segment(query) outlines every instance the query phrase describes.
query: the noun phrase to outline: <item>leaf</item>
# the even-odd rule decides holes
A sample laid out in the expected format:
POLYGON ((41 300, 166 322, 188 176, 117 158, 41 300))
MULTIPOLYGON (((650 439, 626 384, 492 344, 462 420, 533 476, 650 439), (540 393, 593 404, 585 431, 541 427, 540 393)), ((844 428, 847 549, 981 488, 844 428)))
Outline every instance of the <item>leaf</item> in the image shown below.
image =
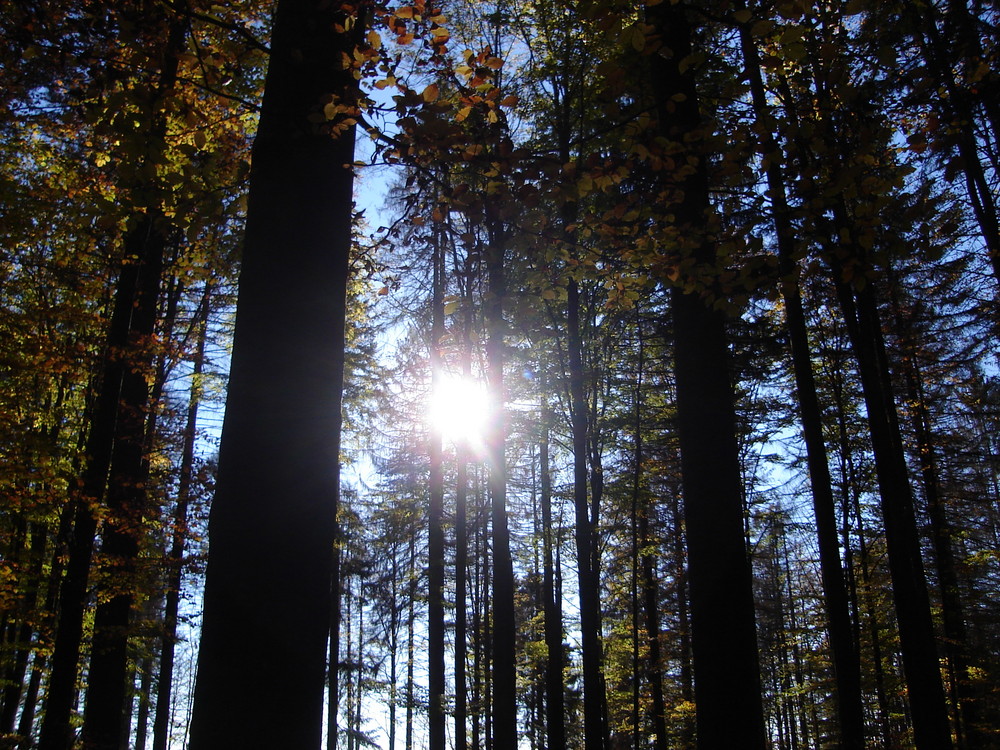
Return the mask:
POLYGON ((394 15, 399 18, 406 19, 412 19, 414 16, 414 8, 411 6, 402 6, 394 11, 394 15))
POLYGON ((750 21, 752 17, 752 14, 749 9, 742 9, 733 14, 733 18, 737 23, 744 24, 750 21))
POLYGON ((504 64, 503 60, 497 57, 489 57, 485 62, 486 67, 490 68, 494 70, 498 70, 502 68, 504 64))
POLYGON ((430 103, 436 101, 439 96, 439 88, 437 84, 430 84, 422 91, 422 97, 426 103, 430 103))
POLYGON ((370 46, 376 50, 381 49, 382 43, 381 37, 376 31, 372 30, 373 31, 369 31, 366 38, 370 46))

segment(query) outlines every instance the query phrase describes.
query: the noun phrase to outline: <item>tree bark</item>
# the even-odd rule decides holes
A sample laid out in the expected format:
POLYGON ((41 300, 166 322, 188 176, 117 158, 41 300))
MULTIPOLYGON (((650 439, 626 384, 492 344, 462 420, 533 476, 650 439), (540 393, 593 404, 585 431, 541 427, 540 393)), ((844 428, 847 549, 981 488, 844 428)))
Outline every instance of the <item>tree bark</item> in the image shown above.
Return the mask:
POLYGON ((841 748, 859 750, 865 746, 860 660, 852 634, 849 605, 837 535, 836 509, 822 424, 821 411, 813 371, 807 327, 798 280, 794 233, 791 223, 779 147, 766 120, 767 104, 757 48, 749 27, 744 23, 740 31, 746 71, 761 135, 759 149, 767 164, 766 174, 779 255, 780 283, 791 347, 792 361, 807 457, 820 559, 821 577, 834 670, 841 748))
POLYGON ((191 750, 224 748, 314 750, 321 742, 326 648, 330 631, 329 601, 339 488, 339 462, 348 258, 351 245, 354 130, 351 117, 358 85, 350 70, 343 70, 342 55, 352 60, 359 21, 352 32, 340 32, 348 6, 301 0, 278 0, 259 128, 254 144, 247 223, 227 405, 221 442, 217 488, 210 515, 210 547, 205 590, 205 608, 191 735, 191 750), (349 110, 324 121, 326 104, 345 105, 349 110))
POLYGON ((167 750, 170 732, 169 722, 172 696, 173 670, 184 557, 187 537, 187 517, 191 496, 198 413, 203 389, 201 384, 207 340, 207 321, 211 306, 210 301, 214 283, 207 282, 194 322, 196 328, 196 346, 192 366, 192 378, 185 425, 176 503, 172 519, 171 546, 167 560, 167 578, 165 588, 165 599, 154 717, 152 750, 167 750))
POLYGON ((566 747, 565 709, 564 704, 564 677, 563 630, 561 604, 556 595, 554 560, 554 548, 558 541, 552 518, 552 486, 549 453, 550 431, 552 416, 546 392, 546 384, 543 378, 541 385, 542 398, 541 411, 541 433, 539 445, 539 469, 540 473, 543 545, 543 587, 544 637, 546 647, 545 690, 546 722, 546 747, 555 750, 566 747))
MULTIPOLYGON (((724 315, 694 293, 672 288, 675 378, 688 549, 698 748, 766 748, 757 646, 751 570, 743 532, 743 506, 733 387, 724 315)), ((692 53, 692 31, 681 7, 663 3, 650 7, 647 12, 655 35, 651 66, 661 136, 696 165, 692 174, 664 186, 683 247, 678 250, 706 269, 710 279, 716 266, 716 247, 709 233, 709 200, 706 163, 696 144, 703 138, 697 91, 689 69, 682 73, 679 64, 692 53)))
MULTIPOLYGON (((951 735, 930 607, 911 490, 880 325, 874 289, 870 282, 858 291, 839 279, 837 289, 860 372, 875 460, 894 600, 899 628, 903 667, 910 703, 915 745, 919 750, 939 750, 952 747, 951 735)), ((838 279, 843 278, 838 264, 834 262, 834 272, 838 279)))
POLYGON ((487 332, 487 362, 490 396, 493 402, 487 440, 493 548, 493 624, 491 629, 492 641, 492 710, 487 712, 487 719, 492 718, 493 746, 497 748, 515 748, 518 742, 517 717, 514 581, 506 505, 507 486, 505 447, 504 370, 504 335, 503 302, 506 291, 504 261, 505 239, 503 229, 490 226, 486 265, 489 293, 485 313, 487 332))
MULTIPOLYGON (((446 738, 445 694, 446 690, 445 669, 444 583, 445 553, 443 522, 444 482, 442 454, 442 434, 437 425, 430 425, 428 437, 429 470, 428 539, 428 693, 429 750, 444 750, 446 738)), ((435 390, 441 388, 442 366, 441 341, 444 336, 444 266, 440 232, 436 232, 432 252, 432 317, 430 355, 432 399, 439 397, 435 390)))

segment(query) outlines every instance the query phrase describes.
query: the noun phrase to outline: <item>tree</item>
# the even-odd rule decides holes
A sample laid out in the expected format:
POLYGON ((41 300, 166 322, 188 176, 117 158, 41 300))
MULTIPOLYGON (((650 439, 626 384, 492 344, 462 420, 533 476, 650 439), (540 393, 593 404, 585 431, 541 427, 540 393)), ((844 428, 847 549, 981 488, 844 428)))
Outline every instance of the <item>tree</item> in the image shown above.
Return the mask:
POLYGON ((219 462, 219 477, 210 519, 211 542, 205 593, 205 609, 191 737, 191 748, 246 747, 316 748, 320 740, 326 643, 330 635, 328 601, 337 507, 346 296, 352 221, 353 159, 357 80, 342 58, 353 60, 362 21, 351 5, 317 6, 308 0, 282 0, 277 4, 260 123, 254 145, 247 227, 243 255, 231 376, 219 462), (246 721, 246 711, 265 705, 268 721, 246 721))
POLYGON ((718 259, 711 233, 706 154, 698 149, 705 136, 695 81, 691 69, 692 29, 684 8, 659 4, 648 9, 648 19, 655 35, 649 42, 650 67, 657 104, 659 136, 694 169, 668 176, 661 185, 660 199, 675 217, 673 228, 675 262, 698 270, 703 276, 683 277, 687 288, 675 287, 671 296, 679 438, 681 453, 689 568, 698 742, 699 748, 766 747, 749 562, 744 542, 742 498, 733 391, 723 312, 712 306, 718 259))

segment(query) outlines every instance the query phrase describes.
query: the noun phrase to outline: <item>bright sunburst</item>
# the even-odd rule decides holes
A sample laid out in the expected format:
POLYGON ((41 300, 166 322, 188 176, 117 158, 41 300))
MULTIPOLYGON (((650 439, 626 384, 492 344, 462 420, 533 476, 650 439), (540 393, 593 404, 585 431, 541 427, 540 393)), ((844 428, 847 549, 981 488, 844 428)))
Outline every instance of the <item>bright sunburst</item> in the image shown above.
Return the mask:
POLYGON ((430 427, 439 432, 443 438, 456 444, 481 445, 484 441, 490 413, 490 405, 487 391, 483 385, 471 379, 454 376, 443 376, 436 385, 428 405, 427 416, 430 427))

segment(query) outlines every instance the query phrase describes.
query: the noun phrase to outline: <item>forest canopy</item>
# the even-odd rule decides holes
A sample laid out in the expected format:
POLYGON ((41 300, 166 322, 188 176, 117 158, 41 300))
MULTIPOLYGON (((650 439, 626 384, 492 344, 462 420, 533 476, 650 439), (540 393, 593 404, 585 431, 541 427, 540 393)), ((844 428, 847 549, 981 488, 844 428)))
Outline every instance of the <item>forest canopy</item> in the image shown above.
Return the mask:
POLYGON ((362 750, 769 748, 1000 748, 1000 218, 1000 6, 983 1, 747 0, 273 0, 26 0, 0 9, 0 748, 362 750))

